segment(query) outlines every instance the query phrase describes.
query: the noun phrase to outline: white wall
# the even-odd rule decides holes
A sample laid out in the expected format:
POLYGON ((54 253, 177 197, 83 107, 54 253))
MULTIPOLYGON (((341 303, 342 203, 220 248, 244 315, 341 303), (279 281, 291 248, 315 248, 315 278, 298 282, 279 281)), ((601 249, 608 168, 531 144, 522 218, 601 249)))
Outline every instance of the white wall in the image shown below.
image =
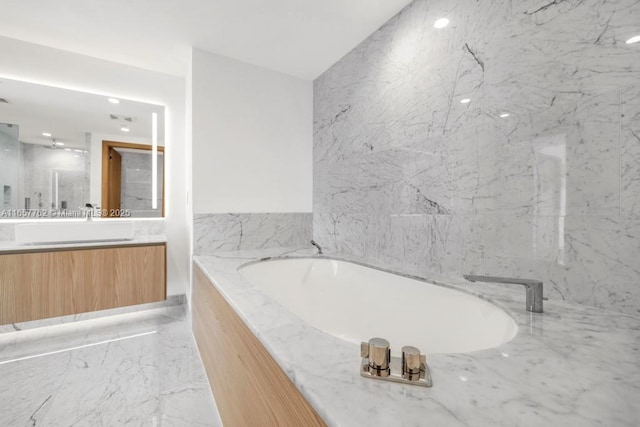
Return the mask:
POLYGON ((168 240, 168 295, 185 293, 189 282, 190 254, 189 232, 191 219, 187 220, 187 214, 191 210, 188 203, 187 170, 188 172, 185 135, 185 79, 141 69, 7 38, 0 37, 0 77, 4 77, 67 88, 162 105, 166 105, 166 194, 167 198, 165 230, 168 240))
POLYGON ((191 75, 192 93, 193 213, 262 212, 312 212, 312 82, 194 49, 192 53, 191 75))

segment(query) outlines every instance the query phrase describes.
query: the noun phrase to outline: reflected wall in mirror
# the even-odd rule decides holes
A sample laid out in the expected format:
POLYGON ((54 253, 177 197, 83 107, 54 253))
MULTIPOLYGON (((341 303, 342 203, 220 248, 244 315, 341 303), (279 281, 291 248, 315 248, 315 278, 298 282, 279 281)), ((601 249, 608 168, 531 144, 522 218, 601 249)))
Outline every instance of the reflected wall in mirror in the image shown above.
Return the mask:
POLYGON ((163 209, 162 205, 163 193, 164 147, 157 147, 157 167, 154 181, 152 156, 153 152, 152 147, 148 145, 127 143, 115 141, 103 141, 102 156, 102 211, 104 216, 111 217, 125 216, 136 217, 156 217, 163 216, 163 209), (160 206, 162 209, 155 209, 154 206, 160 206), (156 188, 155 193, 153 189, 154 184, 156 188))
POLYGON ((161 217, 164 213, 164 112, 163 106, 19 81, 0 77, 0 219, 72 218, 85 216, 92 210, 93 216, 108 217, 161 217), (108 173, 110 164, 104 161, 104 147, 110 145, 120 158, 120 174, 108 173), (118 193, 118 197, 104 197, 118 193))
POLYGON ((10 124, 0 123, 0 185, 3 191, 2 209, 11 209, 17 206, 18 197, 18 193, 20 150, 20 146, 18 138, 18 126, 10 124))

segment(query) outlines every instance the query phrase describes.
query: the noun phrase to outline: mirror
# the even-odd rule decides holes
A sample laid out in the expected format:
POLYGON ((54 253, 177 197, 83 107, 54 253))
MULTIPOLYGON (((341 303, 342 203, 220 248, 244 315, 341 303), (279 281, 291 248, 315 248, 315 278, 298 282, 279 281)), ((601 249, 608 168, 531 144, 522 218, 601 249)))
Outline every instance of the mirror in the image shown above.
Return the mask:
POLYGON ((0 188, 2 200, 0 219, 44 219, 84 217, 90 213, 95 217, 110 218, 148 218, 164 216, 164 106, 59 88, 4 78, 0 77, 0 188))

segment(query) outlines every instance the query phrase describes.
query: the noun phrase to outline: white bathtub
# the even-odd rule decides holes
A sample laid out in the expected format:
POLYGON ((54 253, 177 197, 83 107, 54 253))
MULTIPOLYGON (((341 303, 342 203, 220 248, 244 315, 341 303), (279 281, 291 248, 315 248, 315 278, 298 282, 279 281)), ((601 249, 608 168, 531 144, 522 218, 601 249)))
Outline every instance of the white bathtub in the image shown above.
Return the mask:
POLYGON ((398 354, 403 345, 417 346, 423 353, 463 353, 496 347, 510 340, 516 335, 518 328, 514 320, 499 307, 466 293, 349 262, 324 258, 287 258, 252 263, 239 267, 241 275, 310 325, 344 340, 359 343, 373 337, 381 337, 390 341, 392 352, 398 354))

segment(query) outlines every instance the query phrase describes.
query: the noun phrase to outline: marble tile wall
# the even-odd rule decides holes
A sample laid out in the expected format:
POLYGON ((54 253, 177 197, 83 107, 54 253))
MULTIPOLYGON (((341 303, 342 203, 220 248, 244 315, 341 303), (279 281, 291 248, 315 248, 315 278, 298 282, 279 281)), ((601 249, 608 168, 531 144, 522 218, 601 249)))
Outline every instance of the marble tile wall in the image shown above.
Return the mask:
MULTIPOLYGON (((146 218, 155 217, 159 217, 163 214, 161 209, 152 209, 152 158, 150 153, 140 152, 141 153, 126 152, 122 152, 122 166, 121 202, 122 208, 130 211, 132 217, 142 217, 146 218)), ((158 206, 162 206, 163 184, 163 155, 159 155, 158 158, 157 182, 158 206)))
POLYGON ((639 32, 640 3, 631 0, 601 1, 430 1, 416 0, 314 81, 314 239, 333 252, 367 257, 376 263, 415 274, 428 272, 489 274, 536 277, 545 280, 549 297, 640 315, 640 62, 640 44, 628 45, 624 41, 639 32), (450 19, 450 25, 437 31, 432 23, 443 15, 450 19))
POLYGON ((0 224, 0 242, 5 241, 10 241, 14 240, 15 236, 14 231, 14 226, 15 225, 6 223, 4 224, 0 224))
POLYGON ((267 248, 272 247, 297 247, 308 246, 311 239, 313 215, 309 213, 228 213, 224 214, 195 214, 193 231, 194 235, 194 255, 205 255, 212 254, 218 251, 226 251, 267 248))
POLYGON ((80 153, 33 144, 21 143, 21 154, 20 181, 22 185, 18 206, 21 209, 25 207, 25 198, 30 198, 30 209, 61 209, 62 201, 66 202, 67 209, 75 210, 89 202, 89 168, 90 160, 87 152, 80 153), (55 200, 55 174, 58 174, 58 204, 55 200))
POLYGON ((164 218, 159 218, 157 219, 150 219, 138 220, 134 221, 134 232, 136 237, 152 236, 165 235, 165 226, 164 218))

